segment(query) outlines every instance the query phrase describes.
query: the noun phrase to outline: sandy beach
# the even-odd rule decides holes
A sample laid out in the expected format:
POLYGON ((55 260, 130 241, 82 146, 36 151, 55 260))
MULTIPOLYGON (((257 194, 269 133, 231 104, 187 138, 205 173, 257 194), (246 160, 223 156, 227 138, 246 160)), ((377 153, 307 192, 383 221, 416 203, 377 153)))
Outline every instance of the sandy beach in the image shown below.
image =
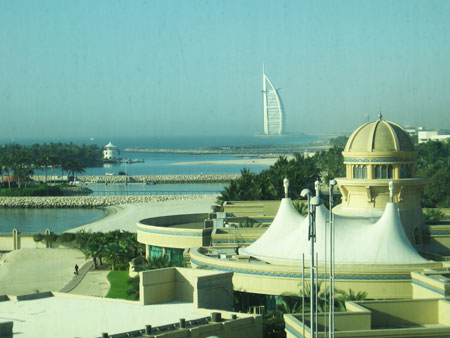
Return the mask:
MULTIPOLYGON (((274 164, 278 160, 279 156, 274 157, 266 157, 262 158, 258 157, 246 157, 238 159, 228 160, 203 161, 183 162, 172 163, 174 165, 202 165, 206 164, 221 165, 259 165, 270 166, 274 164)), ((289 161, 295 157, 291 155, 287 155, 286 157, 289 161)), ((284 155, 279 155, 282 156, 284 155)))
POLYGON ((111 213, 104 218, 98 221, 91 223, 70 230, 67 232, 76 232, 82 230, 96 232, 106 232, 119 229, 131 232, 136 232, 136 223, 143 219, 153 217, 181 214, 200 213, 211 212, 211 206, 215 204, 216 196, 209 196, 201 198, 181 200, 171 200, 159 202, 138 203, 119 205, 106 208, 111 213))
POLYGON ((274 164, 277 160, 279 158, 250 158, 246 159, 226 160, 209 161, 205 161, 183 162, 179 162, 172 164, 175 165, 203 165, 207 164, 220 165, 262 165, 270 166, 274 164))
MULTIPOLYGON (((73 278, 75 264, 81 267, 86 261, 85 257, 79 250, 73 249, 22 249, 3 254, 0 258, 0 294, 19 295, 48 291, 58 291, 62 288, 73 278)), ((119 229, 136 232, 136 223, 142 219, 153 217, 176 214, 199 213, 210 212, 215 200, 215 196, 188 200, 177 200, 158 202, 132 204, 109 207, 111 214, 100 220, 71 230, 69 231, 75 232, 82 229, 95 232, 100 231, 104 232, 119 229)), ((106 277, 109 271, 90 271, 77 287, 69 293, 104 297, 109 289, 109 284, 106 277)))

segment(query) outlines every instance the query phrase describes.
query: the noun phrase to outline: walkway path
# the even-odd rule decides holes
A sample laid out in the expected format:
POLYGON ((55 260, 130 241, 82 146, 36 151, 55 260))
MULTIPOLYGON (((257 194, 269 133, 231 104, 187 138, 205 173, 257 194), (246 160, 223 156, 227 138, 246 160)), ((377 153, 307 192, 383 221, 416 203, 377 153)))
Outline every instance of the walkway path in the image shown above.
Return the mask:
POLYGON ((108 292, 110 288, 110 284, 107 278, 108 273, 109 274, 110 270, 90 270, 86 275, 81 281, 74 289, 69 292, 70 294, 91 296, 98 297, 105 297, 108 292))
POLYGON ((68 293, 78 286, 78 285, 92 268, 94 264, 93 260, 89 260, 80 268, 77 275, 74 274, 74 277, 59 291, 61 292, 68 293))

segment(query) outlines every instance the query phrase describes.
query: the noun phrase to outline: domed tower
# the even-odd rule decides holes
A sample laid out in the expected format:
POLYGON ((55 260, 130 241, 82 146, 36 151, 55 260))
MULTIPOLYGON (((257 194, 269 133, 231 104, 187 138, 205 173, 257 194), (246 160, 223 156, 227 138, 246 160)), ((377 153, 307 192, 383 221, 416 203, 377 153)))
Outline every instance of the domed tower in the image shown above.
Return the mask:
POLYGON ((390 198, 389 187, 389 182, 394 181, 394 192, 393 201, 398 203, 402 222, 406 233, 413 244, 420 245, 422 228, 424 221, 420 201, 420 196, 425 182, 424 178, 415 178, 415 164, 417 156, 413 142, 407 132, 400 126, 392 122, 383 120, 380 112, 379 120, 366 123, 355 130, 348 140, 343 153, 346 170, 346 177, 337 179, 338 186, 342 194, 342 204, 334 208, 337 214, 352 216, 380 216, 390 198))

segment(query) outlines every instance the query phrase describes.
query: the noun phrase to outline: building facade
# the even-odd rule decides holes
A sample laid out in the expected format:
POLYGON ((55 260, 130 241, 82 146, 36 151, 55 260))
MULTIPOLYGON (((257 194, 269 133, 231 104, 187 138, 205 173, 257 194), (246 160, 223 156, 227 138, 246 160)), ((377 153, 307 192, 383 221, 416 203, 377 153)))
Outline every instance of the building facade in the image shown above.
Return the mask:
POLYGON ((109 142, 108 144, 104 146, 103 155, 103 159, 107 161, 118 161, 120 158, 120 152, 118 147, 109 142))
POLYGON ((277 89, 273 85, 269 78, 265 74, 263 68, 263 103, 264 125, 264 135, 282 135, 284 131, 285 117, 284 108, 280 97, 277 89))
POLYGON ((398 203, 402 223, 408 237, 416 246, 421 244, 420 234, 422 233, 424 222, 420 201, 421 192, 425 183, 424 179, 415 176, 415 166, 417 155, 412 139, 402 127, 392 122, 383 120, 381 114, 379 120, 366 123, 355 130, 349 138, 343 153, 344 161, 346 168, 346 177, 336 179, 342 195, 342 204, 335 208, 335 213, 340 215, 380 217, 389 201, 389 182, 393 182, 394 193, 393 202, 398 203))

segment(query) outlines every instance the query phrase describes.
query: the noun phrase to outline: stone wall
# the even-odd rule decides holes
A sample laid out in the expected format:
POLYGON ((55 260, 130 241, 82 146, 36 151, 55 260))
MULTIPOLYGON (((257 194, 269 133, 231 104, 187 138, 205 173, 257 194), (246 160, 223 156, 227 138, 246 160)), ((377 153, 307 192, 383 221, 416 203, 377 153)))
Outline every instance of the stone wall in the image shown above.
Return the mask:
POLYGON ((166 201, 171 200, 189 200, 193 199, 210 197, 214 195, 208 194, 210 195, 156 195, 134 196, 72 196, 50 197, 0 197, 0 207, 9 208, 92 208, 116 205, 123 204, 166 201))

